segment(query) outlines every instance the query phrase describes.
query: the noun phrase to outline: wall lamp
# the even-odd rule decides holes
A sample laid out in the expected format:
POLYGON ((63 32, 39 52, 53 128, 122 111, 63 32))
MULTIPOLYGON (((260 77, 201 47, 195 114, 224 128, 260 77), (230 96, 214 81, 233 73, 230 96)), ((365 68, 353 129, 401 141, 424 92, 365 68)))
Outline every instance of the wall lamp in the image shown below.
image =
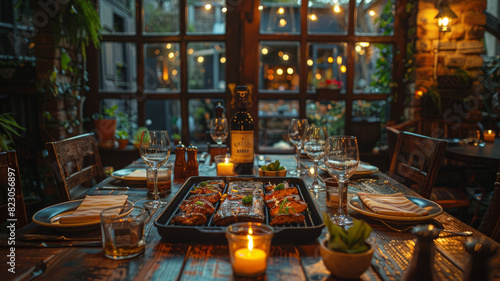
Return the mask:
POLYGON ((440 1, 438 0, 436 6, 439 12, 438 13, 435 17, 435 19, 438 19, 438 25, 440 29, 440 31, 445 32, 451 31, 452 19, 454 19, 458 18, 457 16, 449 6, 448 2, 449 1, 445 0, 440 1))

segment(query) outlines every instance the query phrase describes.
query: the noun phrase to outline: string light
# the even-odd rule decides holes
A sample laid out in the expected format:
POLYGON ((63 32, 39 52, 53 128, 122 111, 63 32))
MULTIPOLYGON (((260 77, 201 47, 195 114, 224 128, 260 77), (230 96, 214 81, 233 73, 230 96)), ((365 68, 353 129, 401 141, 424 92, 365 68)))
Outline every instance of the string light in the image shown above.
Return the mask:
POLYGON ((284 9, 285 8, 281 7, 277 10, 277 14, 281 14, 280 15, 284 14, 284 9))
POLYGON ((224 7, 220 10, 224 13, 228 12, 227 11, 227 9, 228 8, 224 7))
POLYGON ((289 60, 289 55, 285 54, 284 54, 282 58, 283 58, 284 62, 285 61, 289 60))
POLYGON ((340 64, 338 65, 342 64, 342 58, 343 57, 339 56, 337 58, 337 64, 340 64))
POLYGON ((321 80, 322 77, 320 73, 316 73, 315 77, 317 80, 321 80))
POLYGON ((171 47, 171 44, 169 43, 167 44, 166 44, 165 48, 168 49, 172 48, 171 47))
POLYGON ((339 5, 334 5, 333 11, 336 13, 340 13, 341 10, 339 5))
POLYGON ((212 8, 211 4, 206 3, 208 4, 205 5, 205 9, 208 10, 210 10, 212 8))
POLYGON ((294 71, 292 68, 288 68, 287 71, 287 73, 291 75, 292 73, 293 75, 294 71))
POLYGON ((333 57, 328 57, 327 59, 328 63, 333 63, 334 60, 333 57))
POLYGON ((197 60, 200 64, 201 63, 205 60, 204 59, 201 55, 200 58, 199 56, 197 60))
POLYGON ((283 70, 280 68, 279 67, 276 71, 276 72, 278 75, 282 75, 283 74, 283 70))
POLYGON ((340 68, 341 72, 344 73, 346 72, 346 66, 344 65, 343 64, 340 68))
POLYGON ((261 52, 262 52, 263 55, 267 55, 268 53, 268 49, 266 48, 262 48, 261 52))
POLYGON ((173 57, 174 59, 174 54, 175 53, 171 52, 168 54, 168 58, 172 59, 173 57))
POLYGON ((314 65, 313 64, 313 60, 312 59, 308 59, 307 61, 307 65, 310 66, 314 65))
POLYGON ((280 19, 279 22, 279 27, 285 27, 287 23, 288 22, 284 19, 280 19))
POLYGON ((317 21, 318 18, 317 17, 315 14, 311 14, 309 17, 311 21, 317 21))
POLYGON ((263 10, 263 6, 261 4, 259 7, 258 5, 258 10, 261 11, 263 10))
POLYGON ((375 11, 371 10, 369 11, 369 15, 373 17, 374 16, 376 15, 375 11))
POLYGON ((220 60, 220 61, 223 65, 226 61, 226 58, 225 57, 221 57, 220 60))

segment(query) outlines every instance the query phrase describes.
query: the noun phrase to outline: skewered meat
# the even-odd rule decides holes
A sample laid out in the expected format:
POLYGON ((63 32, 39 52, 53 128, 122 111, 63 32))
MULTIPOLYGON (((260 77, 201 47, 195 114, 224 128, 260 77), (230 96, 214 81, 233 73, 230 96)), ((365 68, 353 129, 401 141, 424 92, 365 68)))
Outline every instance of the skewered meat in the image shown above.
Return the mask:
POLYGON ((304 223, 305 219, 305 216, 301 214, 279 214, 275 216, 270 223, 271 226, 286 224, 297 223, 304 223))
POLYGON ((207 218, 204 214, 198 213, 182 213, 172 219, 172 223, 180 224, 185 225, 202 225, 206 223, 207 222, 207 218))
POLYGON ((270 214, 273 218, 278 215, 282 213, 287 214, 297 214, 301 213, 306 210, 308 206, 305 202, 298 200, 288 200, 288 196, 287 199, 281 202, 278 206, 274 206, 270 211, 270 214))

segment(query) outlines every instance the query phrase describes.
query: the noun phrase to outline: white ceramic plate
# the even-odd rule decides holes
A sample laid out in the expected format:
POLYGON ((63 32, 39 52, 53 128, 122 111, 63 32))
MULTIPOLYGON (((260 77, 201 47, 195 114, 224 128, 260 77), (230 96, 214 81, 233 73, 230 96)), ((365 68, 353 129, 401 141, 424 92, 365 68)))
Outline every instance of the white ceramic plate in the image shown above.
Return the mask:
MULTIPOLYGON (((39 211, 33 215, 32 220, 37 224, 46 227, 53 228, 61 230, 70 231, 78 231, 86 229, 95 228, 100 224, 100 220, 89 222, 82 223, 64 224, 59 224, 59 218, 63 216, 72 214, 80 205, 83 201, 83 199, 79 199, 81 200, 76 200, 65 202, 50 206, 39 211)), ((131 206, 134 204, 128 200, 126 204, 131 206)))
MULTIPOLYGON (((379 171, 378 167, 372 165, 366 164, 359 164, 354 174, 356 176, 369 175, 375 173, 379 171)), ((329 173, 327 169, 324 164, 321 164, 318 168, 329 173)))
POLYGON ((138 168, 127 168, 125 169, 114 171, 111 175, 113 178, 118 179, 127 183, 136 184, 142 184, 140 183, 146 184, 147 180, 147 177, 126 177, 130 174, 136 170, 141 170, 138 168))
POLYGON ((417 205, 427 210, 429 214, 425 216, 410 217, 398 216, 394 216, 386 215, 375 213, 365 206, 359 198, 360 197, 356 196, 349 200, 348 205, 354 210, 359 213, 367 216, 373 218, 392 221, 397 222, 419 222, 428 220, 436 216, 440 215, 443 211, 442 207, 438 204, 432 201, 423 198, 410 196, 406 196, 407 200, 408 199, 417 205))

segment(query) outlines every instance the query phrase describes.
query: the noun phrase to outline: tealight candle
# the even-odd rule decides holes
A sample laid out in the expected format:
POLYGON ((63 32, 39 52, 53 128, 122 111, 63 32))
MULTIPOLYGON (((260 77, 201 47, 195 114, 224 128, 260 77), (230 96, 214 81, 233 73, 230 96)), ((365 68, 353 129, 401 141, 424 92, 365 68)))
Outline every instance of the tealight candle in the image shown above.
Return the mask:
POLYGON ((483 133, 483 137, 485 142, 494 142, 495 138, 495 131, 491 130, 489 130, 483 133))
POLYGON ((217 175, 220 176, 233 176, 234 174, 234 163, 229 162, 229 160, 226 155, 225 162, 219 163, 217 165, 217 175))
POLYGON ((235 274, 245 276, 252 276, 259 275, 265 272, 266 268, 267 255, 262 249, 253 248, 253 240, 251 235, 247 235, 248 241, 248 248, 242 248, 235 251, 234 256, 234 260, 233 269, 235 274))

